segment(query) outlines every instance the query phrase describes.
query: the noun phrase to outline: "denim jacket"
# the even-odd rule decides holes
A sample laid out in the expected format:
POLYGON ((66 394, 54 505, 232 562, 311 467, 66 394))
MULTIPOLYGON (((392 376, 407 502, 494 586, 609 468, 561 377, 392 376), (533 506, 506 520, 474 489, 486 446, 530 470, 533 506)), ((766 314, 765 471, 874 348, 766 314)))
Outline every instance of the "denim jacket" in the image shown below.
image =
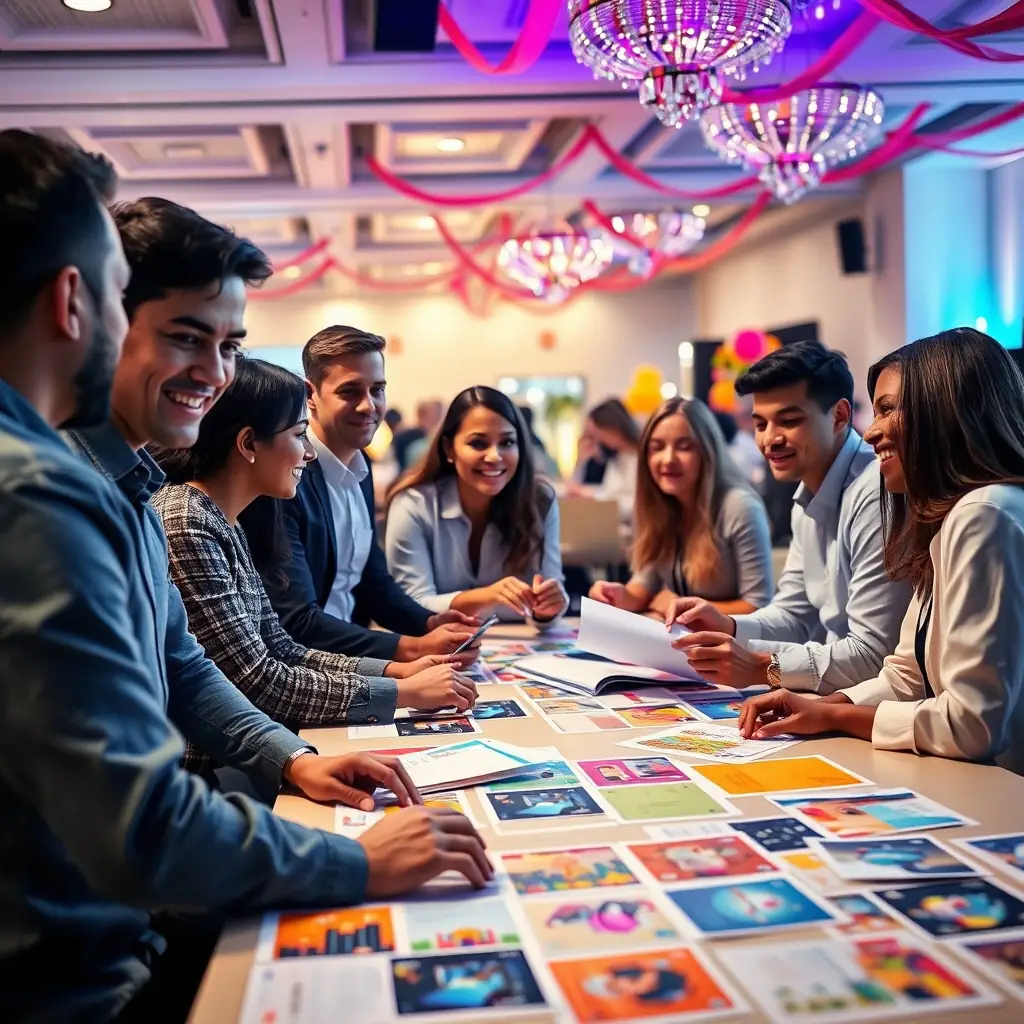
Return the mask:
MULTIPOLYGON (((166 578, 166 553, 145 501, 157 480, 155 467, 121 442, 125 471, 138 493, 89 467, 13 388, 0 380, 0 970, 1 1016, 10 1021, 98 1022, 113 1019, 148 977, 150 964, 164 944, 150 926, 150 911, 244 914, 272 907, 352 903, 364 896, 368 862, 359 843, 276 819, 268 809, 240 796, 222 796, 180 768, 184 733, 219 759, 269 783, 279 781, 284 761, 302 742, 261 714, 213 667, 188 631, 180 598, 166 578)), ((102 459, 110 476, 121 476, 108 460, 102 459)))

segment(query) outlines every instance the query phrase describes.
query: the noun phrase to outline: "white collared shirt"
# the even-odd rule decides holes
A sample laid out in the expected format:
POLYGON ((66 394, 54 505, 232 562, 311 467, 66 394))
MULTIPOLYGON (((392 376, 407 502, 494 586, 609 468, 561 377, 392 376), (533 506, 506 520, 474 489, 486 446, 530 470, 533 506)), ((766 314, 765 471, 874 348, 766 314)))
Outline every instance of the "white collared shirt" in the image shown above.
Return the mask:
POLYGON ((353 589, 360 581, 368 559, 373 535, 373 529, 360 485, 370 471, 361 452, 356 452, 348 466, 342 462, 309 427, 308 437, 320 461, 328 491, 336 538, 336 573, 324 611, 344 621, 350 622, 354 611, 353 589))
POLYGON ((1003 767, 1024 775, 1024 662, 1019 653, 1024 628, 1024 488, 992 484, 970 492, 951 509, 929 547, 933 571, 932 610, 924 641, 924 665, 933 695, 929 697, 917 656, 918 630, 922 624, 921 599, 915 594, 905 617, 898 646, 876 677, 844 691, 853 704, 877 706, 871 743, 879 749, 904 750, 972 760, 994 757, 1003 767))
POLYGON ((812 495, 802 484, 794 497, 791 547, 772 603, 748 615, 736 616, 736 639, 753 651, 778 654, 784 687, 795 690, 808 690, 824 695, 877 676, 885 657, 895 649, 901 622, 910 600, 910 587, 891 581, 885 570, 880 502, 880 473, 872 450, 852 429, 817 492, 812 495))

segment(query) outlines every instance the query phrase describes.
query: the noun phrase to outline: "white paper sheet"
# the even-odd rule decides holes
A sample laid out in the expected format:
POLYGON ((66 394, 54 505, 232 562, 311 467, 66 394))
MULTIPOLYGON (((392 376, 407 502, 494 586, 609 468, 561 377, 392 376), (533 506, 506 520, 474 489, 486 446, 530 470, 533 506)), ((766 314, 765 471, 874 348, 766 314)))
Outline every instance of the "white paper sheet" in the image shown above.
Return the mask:
POLYGON ((581 622, 577 646, 582 650, 617 662, 651 668, 670 673, 685 679, 701 679, 691 667, 686 654, 671 647, 672 639, 691 631, 681 625, 674 625, 670 631, 661 622, 583 597, 581 607, 581 622))
POLYGON ((537 756, 534 750, 477 738, 451 745, 435 747, 427 751, 401 755, 400 760, 419 789, 424 794, 441 789, 450 789, 492 781, 521 772, 524 767, 545 759, 537 756))

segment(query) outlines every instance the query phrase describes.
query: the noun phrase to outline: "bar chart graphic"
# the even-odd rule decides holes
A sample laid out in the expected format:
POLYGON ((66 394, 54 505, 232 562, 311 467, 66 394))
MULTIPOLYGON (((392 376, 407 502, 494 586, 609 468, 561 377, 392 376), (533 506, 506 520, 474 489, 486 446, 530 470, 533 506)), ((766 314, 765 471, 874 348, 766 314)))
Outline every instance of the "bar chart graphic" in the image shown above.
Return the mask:
POLYGON ((395 950, 394 929, 390 911, 387 907, 346 908, 312 914, 282 914, 279 919, 274 952, 274 959, 316 956, 354 955, 391 952, 395 950))

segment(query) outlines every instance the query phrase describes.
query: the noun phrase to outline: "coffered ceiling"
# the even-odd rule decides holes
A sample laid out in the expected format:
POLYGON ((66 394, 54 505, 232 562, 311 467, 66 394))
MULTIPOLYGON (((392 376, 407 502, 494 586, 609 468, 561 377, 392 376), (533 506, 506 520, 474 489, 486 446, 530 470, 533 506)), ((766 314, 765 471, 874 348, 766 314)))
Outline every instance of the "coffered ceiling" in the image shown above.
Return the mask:
MULTIPOLYGON (((619 174, 592 148, 556 180, 514 200, 437 212, 397 194, 370 173, 367 156, 428 192, 453 196, 500 192, 540 173, 567 150, 589 120, 629 159, 670 185, 695 191, 728 183, 741 174, 708 153, 695 126, 666 130, 640 108, 634 93, 592 78, 570 55, 564 14, 541 60, 521 76, 483 75, 468 65, 440 32, 433 54, 376 53, 372 47, 373 0, 115 0, 107 11, 89 14, 72 11, 58 0, 0 0, 0 124, 64 135, 111 158, 120 173, 122 197, 156 194, 184 202, 241 230, 281 260, 326 237, 337 260, 380 281, 435 275, 453 261, 429 214, 440 212, 454 237, 470 246, 486 236, 505 212, 527 227, 579 216, 581 202, 588 198, 609 213, 666 207, 664 199, 619 174)), ((842 69, 843 79, 875 85, 887 103, 887 123, 899 123, 916 102, 933 103, 929 116, 951 127, 1024 96, 1024 66, 978 62, 919 37, 882 25, 842 69)), ((861 10, 855 0, 811 0, 781 58, 758 78, 765 83, 791 77, 821 54, 861 10)), ((445 0, 462 29, 493 62, 501 58, 519 31, 530 0, 445 0)), ((978 21, 1006 7, 1005 0, 912 0, 911 7, 944 26, 978 21)), ((711 206, 709 234, 733 221, 753 196, 739 193, 711 206)), ((860 183, 821 189, 803 201, 805 210, 847 200, 860 183)), ((330 274, 319 287, 341 292, 359 286, 330 274)), ((998 38, 1006 48, 1024 51, 1024 38, 998 38)))

